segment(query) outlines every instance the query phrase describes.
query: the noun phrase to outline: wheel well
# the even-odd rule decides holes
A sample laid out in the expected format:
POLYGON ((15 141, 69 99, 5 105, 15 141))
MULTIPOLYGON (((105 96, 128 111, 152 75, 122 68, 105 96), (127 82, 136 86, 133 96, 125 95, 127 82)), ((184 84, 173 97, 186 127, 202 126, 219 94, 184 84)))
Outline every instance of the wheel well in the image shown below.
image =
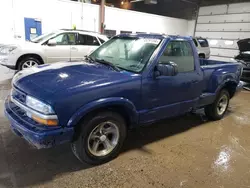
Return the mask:
POLYGON ((44 62, 41 56, 37 54, 25 54, 21 56, 20 56, 17 61, 16 68, 17 70, 18 68, 18 66, 20 62, 24 59, 28 57, 32 57, 35 58, 41 62, 41 64, 44 64, 44 62))
POLYGON ((111 106, 107 106, 93 110, 87 113, 82 117, 78 123, 75 128, 75 133, 73 137, 73 140, 77 139, 78 135, 79 137, 81 126, 81 122, 84 122, 84 120, 89 119, 96 114, 99 113, 107 111, 111 111, 117 113, 123 117, 126 123, 126 125, 128 128, 132 127, 132 119, 130 115, 130 113, 128 109, 122 105, 109 105, 111 106))
POLYGON ((236 91, 237 85, 235 82, 227 82, 223 88, 221 89, 226 89, 229 93, 231 99, 233 97, 236 91))
POLYGON ((205 54, 203 53, 199 53, 199 58, 201 56, 205 58, 205 54))

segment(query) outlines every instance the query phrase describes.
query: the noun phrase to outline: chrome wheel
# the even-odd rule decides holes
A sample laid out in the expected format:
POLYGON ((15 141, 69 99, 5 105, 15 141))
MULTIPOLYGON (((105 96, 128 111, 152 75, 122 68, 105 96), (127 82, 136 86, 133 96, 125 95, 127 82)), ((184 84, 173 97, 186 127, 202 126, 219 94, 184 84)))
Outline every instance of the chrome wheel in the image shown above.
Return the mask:
POLYGON ((222 115, 226 110, 228 105, 228 97, 226 95, 222 95, 218 102, 217 107, 217 111, 218 115, 222 115))
POLYGON ((117 146, 119 139, 119 130, 116 124, 112 122, 108 121, 106 122, 104 122, 96 126, 89 135, 88 140, 88 149, 91 154, 97 157, 104 156, 105 156, 112 152, 115 147, 117 146))
POLYGON ((38 64, 36 61, 32 60, 28 60, 24 62, 22 66, 22 69, 25 69, 30 68, 34 66, 37 66, 38 64))

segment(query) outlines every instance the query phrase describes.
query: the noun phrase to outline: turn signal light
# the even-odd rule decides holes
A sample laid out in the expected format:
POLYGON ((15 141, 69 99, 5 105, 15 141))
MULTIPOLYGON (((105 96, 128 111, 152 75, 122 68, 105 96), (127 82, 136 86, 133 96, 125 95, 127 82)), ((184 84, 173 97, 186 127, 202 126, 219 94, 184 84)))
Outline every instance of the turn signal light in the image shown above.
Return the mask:
POLYGON ((43 119, 39 117, 32 115, 32 119, 39 123, 49 126, 57 126, 58 124, 57 120, 51 119, 43 119))

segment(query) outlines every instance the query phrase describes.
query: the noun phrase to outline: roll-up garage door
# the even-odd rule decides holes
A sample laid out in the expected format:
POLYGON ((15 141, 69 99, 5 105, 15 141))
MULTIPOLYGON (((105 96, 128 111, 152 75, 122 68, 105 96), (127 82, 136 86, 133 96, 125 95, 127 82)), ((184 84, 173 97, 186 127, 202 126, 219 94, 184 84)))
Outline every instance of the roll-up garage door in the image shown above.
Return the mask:
POLYGON ((200 7, 199 14, 197 22, 195 36, 207 38, 209 42, 211 50, 211 55, 210 59, 223 60, 227 61, 236 56, 239 52, 237 44, 237 41, 241 39, 250 38, 250 3, 239 3, 235 4, 221 5, 214 6, 200 7))

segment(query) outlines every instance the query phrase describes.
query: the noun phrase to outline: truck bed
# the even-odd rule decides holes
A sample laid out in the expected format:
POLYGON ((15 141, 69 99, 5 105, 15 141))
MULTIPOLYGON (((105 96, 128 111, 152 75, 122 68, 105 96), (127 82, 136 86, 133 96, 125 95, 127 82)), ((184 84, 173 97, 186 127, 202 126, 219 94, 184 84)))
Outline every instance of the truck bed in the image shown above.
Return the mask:
POLYGON ((200 64, 202 67, 207 66, 212 66, 210 65, 215 66, 215 65, 218 66, 219 64, 219 66, 223 65, 238 64, 238 63, 229 62, 221 61, 214 60, 204 59, 200 59, 200 64))
POLYGON ((237 63, 228 62, 212 60, 202 59, 200 59, 200 63, 202 71, 203 71, 204 79, 204 92, 213 93, 215 92, 215 88, 217 88, 221 83, 219 82, 231 79, 229 80, 234 80, 237 82, 240 78, 241 66, 242 68, 241 64, 237 63))

